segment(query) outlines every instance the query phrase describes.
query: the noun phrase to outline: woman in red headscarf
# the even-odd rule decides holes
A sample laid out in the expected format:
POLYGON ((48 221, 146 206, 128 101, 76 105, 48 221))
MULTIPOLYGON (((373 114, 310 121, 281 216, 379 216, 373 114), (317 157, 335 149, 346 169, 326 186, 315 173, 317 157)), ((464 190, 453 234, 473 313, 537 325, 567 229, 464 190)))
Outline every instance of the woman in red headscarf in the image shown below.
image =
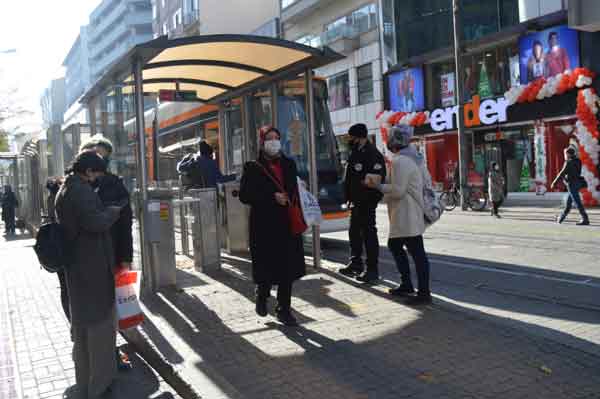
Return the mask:
POLYGON ((297 322, 291 310, 292 283, 305 275, 305 264, 302 234, 307 228, 302 216, 299 200, 297 181, 297 169, 294 161, 286 157, 281 150, 281 134, 276 128, 271 127, 261 130, 259 160, 246 163, 241 181, 239 200, 250 206, 250 247, 253 279, 256 284, 256 313, 263 317, 268 314, 267 303, 273 284, 278 286, 277 296, 278 304, 276 311, 277 318, 285 325, 294 326, 297 322))

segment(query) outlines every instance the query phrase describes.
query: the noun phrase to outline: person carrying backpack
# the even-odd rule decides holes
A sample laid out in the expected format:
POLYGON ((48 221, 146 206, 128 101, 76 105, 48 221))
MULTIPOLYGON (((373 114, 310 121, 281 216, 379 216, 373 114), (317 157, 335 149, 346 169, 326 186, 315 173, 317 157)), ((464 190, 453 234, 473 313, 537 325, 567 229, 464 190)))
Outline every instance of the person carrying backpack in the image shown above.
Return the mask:
POLYGON ((224 176, 219 169, 217 163, 213 158, 213 149, 206 141, 202 141, 199 146, 200 151, 196 154, 188 154, 177 164, 177 171, 184 177, 185 181, 184 185, 189 189, 200 188, 216 188, 218 183, 223 183, 235 180, 235 175, 224 176))
POLYGON ((80 396, 94 398, 99 397, 109 390, 115 377, 117 367, 114 349, 116 345, 115 314, 115 282, 113 272, 114 258, 110 228, 118 220, 122 207, 113 206, 105 207, 91 185, 96 179, 106 173, 106 163, 95 151, 85 151, 77 155, 71 168, 71 173, 67 176, 57 195, 55 204, 57 221, 64 231, 64 240, 70 244, 69 263, 65 270, 68 289, 72 336, 74 344, 73 353, 76 383, 80 396))
POLYGON ((392 154, 391 158, 392 164, 389 183, 377 183, 370 179, 366 183, 369 187, 380 190, 384 195, 384 203, 387 203, 390 222, 388 246, 394 258, 398 270, 401 276, 401 285, 389 291, 389 295, 407 297, 406 304, 411 305, 419 305, 430 304, 432 300, 430 290, 430 264, 424 247, 423 236, 426 226, 425 220, 424 177, 421 167, 416 161, 418 153, 410 143, 414 128, 406 126, 393 128, 386 146, 392 154), (412 283, 408 257, 406 251, 410 253, 416 265, 418 284, 418 294, 414 295, 414 288, 412 283))

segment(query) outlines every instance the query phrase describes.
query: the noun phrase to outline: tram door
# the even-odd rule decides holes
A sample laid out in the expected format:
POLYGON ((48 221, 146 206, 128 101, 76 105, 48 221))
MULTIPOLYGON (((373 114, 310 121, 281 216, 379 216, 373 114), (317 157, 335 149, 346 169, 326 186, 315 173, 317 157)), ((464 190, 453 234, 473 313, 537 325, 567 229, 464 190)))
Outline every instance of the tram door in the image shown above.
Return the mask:
POLYGON ((235 106, 224 111, 224 132, 225 146, 224 150, 226 161, 226 170, 228 174, 241 174, 245 158, 245 147, 244 132, 242 120, 242 114, 241 107, 235 106))

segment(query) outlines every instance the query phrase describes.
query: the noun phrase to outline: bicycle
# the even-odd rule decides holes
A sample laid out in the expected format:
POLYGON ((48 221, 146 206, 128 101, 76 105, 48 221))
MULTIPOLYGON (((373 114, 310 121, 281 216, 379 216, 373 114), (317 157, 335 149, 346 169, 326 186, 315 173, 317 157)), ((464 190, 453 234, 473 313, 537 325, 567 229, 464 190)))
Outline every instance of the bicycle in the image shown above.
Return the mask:
MULTIPOLYGON (((468 186, 467 189, 468 194, 466 199, 467 205, 472 211, 482 211, 486 208, 488 200, 487 195, 483 189, 478 187, 468 186)), ((452 183, 449 189, 444 191, 440 196, 440 200, 444 205, 445 211, 453 211, 461 202, 461 196, 457 184, 452 183)))

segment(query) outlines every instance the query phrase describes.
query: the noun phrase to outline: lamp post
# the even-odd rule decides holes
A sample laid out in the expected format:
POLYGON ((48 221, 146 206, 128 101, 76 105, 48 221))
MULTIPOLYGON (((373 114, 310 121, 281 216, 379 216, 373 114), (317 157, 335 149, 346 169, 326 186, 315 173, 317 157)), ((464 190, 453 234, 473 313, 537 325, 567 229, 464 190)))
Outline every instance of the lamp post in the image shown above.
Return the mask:
POLYGON ((464 119, 463 87, 462 70, 463 72, 462 61, 461 34, 462 24, 461 26, 459 0, 452 0, 454 48, 454 54, 456 70, 456 75, 455 84, 458 108, 457 115, 458 136, 459 160, 460 182, 456 182, 459 184, 461 196, 461 206, 463 210, 467 210, 467 175, 468 171, 467 167, 468 149, 465 131, 464 119))

